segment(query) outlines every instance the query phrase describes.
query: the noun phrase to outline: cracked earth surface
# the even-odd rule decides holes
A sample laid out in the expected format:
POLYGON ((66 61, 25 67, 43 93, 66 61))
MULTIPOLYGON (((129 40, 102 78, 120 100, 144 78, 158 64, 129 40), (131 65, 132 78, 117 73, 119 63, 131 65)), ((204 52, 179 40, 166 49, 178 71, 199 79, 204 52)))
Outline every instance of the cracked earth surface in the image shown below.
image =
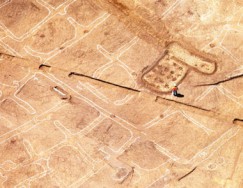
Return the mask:
POLYGON ((238 188, 243 187, 243 155, 242 151, 243 139, 243 26, 243 4, 241 0, 208 0, 202 1, 188 0, 45 0, 0 0, 0 187, 7 188, 51 187, 94 188, 118 188, 129 187, 133 188, 190 187, 238 188), (175 82, 179 87, 179 93, 185 97, 173 97, 170 91, 175 82))

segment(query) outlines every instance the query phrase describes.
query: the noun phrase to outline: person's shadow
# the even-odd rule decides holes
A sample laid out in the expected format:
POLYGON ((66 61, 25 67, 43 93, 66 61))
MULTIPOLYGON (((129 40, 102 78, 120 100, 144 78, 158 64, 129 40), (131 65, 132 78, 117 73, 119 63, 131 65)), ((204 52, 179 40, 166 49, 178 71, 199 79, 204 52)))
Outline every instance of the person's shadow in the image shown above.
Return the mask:
POLYGON ((183 94, 177 93, 176 97, 183 98, 185 96, 183 94))

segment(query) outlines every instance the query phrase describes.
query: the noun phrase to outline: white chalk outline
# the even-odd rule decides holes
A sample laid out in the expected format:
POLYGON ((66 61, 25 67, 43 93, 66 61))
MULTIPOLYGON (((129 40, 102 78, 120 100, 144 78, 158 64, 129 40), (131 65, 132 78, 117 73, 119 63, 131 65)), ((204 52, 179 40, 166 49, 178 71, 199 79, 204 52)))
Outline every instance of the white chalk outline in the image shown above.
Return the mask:
POLYGON ((210 93, 216 89, 220 92, 217 93, 221 93, 224 96, 228 98, 232 101, 234 102, 242 108, 243 108, 243 104, 241 104, 238 100, 243 96, 237 97, 231 93, 231 92, 221 85, 219 86, 214 86, 211 88, 210 88, 202 94, 204 96, 200 96, 197 101, 198 102, 199 102, 204 98, 210 94, 210 93))
POLYGON ((193 124, 198 128, 201 129, 208 135, 213 132, 214 132, 214 131, 208 128, 204 125, 203 125, 196 120, 186 113, 187 112, 182 110, 178 110, 173 112, 169 114, 168 114, 162 118, 157 122, 151 125, 146 127, 146 129, 150 129, 152 127, 157 126, 160 124, 158 123, 165 119, 176 114, 182 115, 183 117, 193 124))
POLYGON ((108 103, 112 103, 118 106, 119 105, 123 105, 129 101, 135 96, 131 94, 126 95, 123 99, 119 99, 115 101, 113 101, 106 96, 94 86, 87 82, 88 83, 83 83, 79 81, 78 82, 77 88, 81 90, 86 89, 98 98, 100 99, 104 102, 108 104, 108 103), (82 87, 79 86, 81 85, 82 87))
MULTIPOLYGON (((73 31, 74 36, 70 39, 61 44, 57 47, 52 50, 48 52, 43 52, 37 51, 31 48, 31 47, 32 46, 26 45, 22 48, 24 49, 26 53, 30 55, 38 58, 42 60, 40 61, 44 61, 49 58, 49 57, 54 55, 58 53, 59 50, 60 52, 60 48, 59 46, 65 46, 65 47, 69 45, 69 44, 74 42, 77 37, 77 29, 71 20, 67 18, 68 19, 63 19, 66 20, 69 22, 71 28, 72 27, 74 29, 74 33, 73 31)), ((50 21, 49 19, 48 21, 50 21)))
MULTIPOLYGON (((49 9, 47 9, 48 11, 48 15, 43 18, 41 22, 40 20, 35 26, 34 24, 33 28, 29 29, 30 30, 20 36, 16 36, 9 28, 8 30, 8 27, 0 21, 0 26, 2 27, 9 37, 17 41, 22 41, 30 35, 33 31, 33 30, 37 28, 50 17, 51 13, 49 9)), ((43 6, 43 4, 41 4, 40 0, 36 0, 35 3, 36 1, 39 5, 43 6)), ((12 1, 10 1, 10 2, 4 5, 5 7, 8 4, 12 3, 12 1)), ((0 7, 1 9, 3 6, 0 7)), ((44 7, 46 8, 45 5, 44 7)))
POLYGON ((64 126, 58 119, 54 121, 54 124, 59 127, 62 127, 67 132, 71 135, 73 136, 81 134, 83 134, 88 131, 89 132, 91 130, 99 123, 104 119, 104 116, 100 113, 98 117, 97 117, 91 122, 82 129, 74 133, 64 126))
POLYGON ((83 162, 84 163, 86 164, 87 171, 91 171, 89 172, 88 172, 82 177, 78 179, 74 182, 71 183, 73 184, 67 185, 58 177, 57 177, 55 173, 54 174, 54 175, 57 179, 59 181, 66 186, 70 187, 75 184, 84 179, 87 177, 88 177, 95 173, 93 172, 90 167, 91 165, 93 170, 94 168, 94 164, 90 163, 90 162, 84 154, 80 152, 79 148, 75 146, 68 144, 66 145, 64 145, 59 148, 51 153, 50 154, 48 159, 48 163, 47 163, 49 168, 54 172, 55 172, 50 166, 50 160, 52 155, 57 151, 63 149, 61 148, 69 147, 75 152, 79 154, 80 158, 83 162))
MULTIPOLYGON (((36 165, 42 168, 42 172, 40 172, 30 177, 29 177, 26 179, 20 182, 16 185, 13 187, 15 188, 26 182, 28 182, 32 180, 30 179, 35 179, 44 173, 46 173, 42 165, 33 163, 29 163, 31 164, 24 164, 19 166, 18 168, 24 167, 27 166, 36 165)), ((5 182, 9 179, 7 177, 6 180, 2 182, 2 186, 5 187, 3 186, 4 182, 5 182)))
POLYGON ((166 9, 168 10, 166 10, 162 13, 160 17, 163 19, 167 17, 171 12, 173 12, 174 9, 178 6, 179 6, 179 4, 183 1, 185 0, 177 0, 168 8, 166 9))
POLYGON ((151 183, 151 184, 146 187, 147 188, 148 188, 154 185, 154 184, 162 179, 164 179, 171 174, 170 170, 168 169, 166 169, 164 174, 156 180, 151 183))
POLYGON ((51 122, 49 123, 51 124, 58 129, 58 133, 59 131, 62 135, 63 133, 64 138, 57 144, 56 144, 53 146, 47 149, 40 152, 37 152, 33 147, 30 140, 29 139, 25 137, 24 140, 26 142, 30 145, 32 149, 34 154, 37 156, 42 156, 42 154, 47 152, 58 146, 56 145, 60 145, 66 142, 67 140, 67 136, 63 130, 62 130, 57 126, 55 125, 54 121, 51 121, 45 120, 40 122, 39 122, 34 125, 28 129, 21 132, 21 134, 27 134, 28 131, 30 131, 35 128, 38 128, 40 124, 47 122, 51 122))
POLYGON ((22 102, 27 106, 29 107, 29 109, 25 108, 25 107, 23 108, 27 109, 27 112, 28 110, 30 114, 36 114, 37 112, 33 106, 32 108, 32 105, 28 103, 28 102, 17 96, 19 91, 21 91, 22 88, 25 87, 26 84, 31 80, 36 78, 39 79, 36 77, 40 76, 38 77, 44 77, 46 80, 56 84, 58 83, 54 81, 56 80, 53 80, 43 73, 41 72, 36 72, 31 76, 18 88, 14 94, 14 97, 18 100, 22 102))
MULTIPOLYGON (((68 48, 72 47, 74 45, 80 41, 88 36, 95 29, 100 25, 106 21, 110 16, 110 14, 106 13, 103 14, 103 15, 99 17, 91 23, 93 24, 88 26, 89 27, 84 27, 82 26, 78 23, 71 17, 68 18, 68 19, 75 27, 77 32, 82 33, 82 35, 77 37, 77 34, 74 35, 78 38, 73 38, 74 42, 71 43, 65 46, 65 49, 68 48), (90 32, 83 34, 83 30, 85 30, 86 28, 90 32)), ((53 63, 50 60, 54 57, 61 53, 64 49, 62 50, 59 49, 59 50, 52 55, 48 57, 44 60, 43 59, 44 63, 47 63, 51 65, 53 63)))
MULTIPOLYGON (((130 138, 125 141, 124 144, 123 144, 119 147, 116 149, 111 148, 113 147, 107 146, 112 152, 116 153, 120 153, 127 144, 133 139, 134 135, 132 131, 128 128, 119 122, 115 121, 113 120, 115 119, 113 119, 108 116, 107 119, 111 119, 110 120, 115 122, 117 125, 122 127, 127 130, 130 134, 130 138)), ((103 123, 101 122, 100 121, 98 125, 97 123, 94 128, 98 127, 99 126, 100 126, 100 123, 103 123)), ((106 119, 102 120, 103 121, 106 119)), ((128 136, 129 138, 129 135, 128 136)))
POLYGON ((139 41, 138 37, 135 37, 127 43, 125 44, 116 51, 117 52, 112 53, 108 52, 104 47, 98 44, 97 46, 97 50, 105 57, 110 60, 108 62, 108 63, 100 67, 94 72, 92 76, 98 78, 100 78, 104 71, 109 68, 113 66, 119 66, 125 70, 128 74, 130 78, 129 80, 133 81, 132 82, 132 86, 129 86, 136 88, 137 86, 136 81, 135 83, 134 78, 131 73, 135 71, 130 68, 124 62, 120 60, 120 57, 127 51, 139 41))

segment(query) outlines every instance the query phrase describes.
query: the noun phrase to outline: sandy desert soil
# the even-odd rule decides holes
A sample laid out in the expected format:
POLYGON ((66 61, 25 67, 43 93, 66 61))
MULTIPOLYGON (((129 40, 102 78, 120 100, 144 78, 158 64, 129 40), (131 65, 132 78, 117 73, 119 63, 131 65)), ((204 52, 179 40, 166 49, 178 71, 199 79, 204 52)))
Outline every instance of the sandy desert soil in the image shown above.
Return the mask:
POLYGON ((63 0, 0 0, 0 188, 15 188, 68 188, 182 188, 239 188, 243 187, 243 52, 243 0, 63 0), (178 84, 180 97, 175 97, 170 94, 174 84, 178 84))

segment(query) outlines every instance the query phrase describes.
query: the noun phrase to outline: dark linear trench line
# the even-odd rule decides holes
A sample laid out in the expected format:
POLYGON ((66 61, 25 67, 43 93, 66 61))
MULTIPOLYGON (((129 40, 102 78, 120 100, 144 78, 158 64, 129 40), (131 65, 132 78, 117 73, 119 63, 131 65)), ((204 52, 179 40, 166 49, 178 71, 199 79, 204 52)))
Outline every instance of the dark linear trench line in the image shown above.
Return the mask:
POLYGON ((51 66, 50 65, 42 64, 40 66, 39 64, 39 69, 41 69, 43 67, 51 68, 51 66))
POLYGON ((233 124, 243 126, 243 119, 236 118, 233 120, 233 124))
MULTIPOLYGON (((70 72, 68 75, 68 77, 76 76, 83 77, 99 82, 103 82, 102 83, 117 87, 131 91, 138 93, 142 92, 139 90, 124 86, 106 81, 96 78, 94 78, 90 76, 83 74, 74 72, 70 72)), ((155 102, 157 102, 159 99, 172 102, 179 104, 196 109, 208 112, 212 112, 210 110, 202 108, 192 105, 177 101, 161 97, 162 96, 156 96, 155 102)), ((39 66, 39 70, 40 69, 44 67, 48 68, 52 68, 52 66, 44 64, 42 64, 39 66)), ((55 66, 54 68, 56 68, 55 66)))
POLYGON ((17 56, 6 53, 0 52, 0 58, 2 55, 3 59, 10 58, 16 58, 24 60, 28 60, 25 58, 24 58, 17 56))
POLYGON ((110 85, 122 88, 128 90, 139 93, 140 91, 129 87, 118 85, 120 84, 116 84, 106 81, 96 78, 94 78, 90 76, 85 75, 80 73, 72 72, 70 72, 68 76, 70 77, 74 75, 75 76, 79 76, 87 78, 100 82, 110 85))
POLYGON ((177 101, 170 99, 165 98, 163 97, 157 96, 155 100, 156 103, 159 99, 165 100, 179 104, 193 108, 208 112, 211 112, 211 110, 206 109, 192 105, 177 101))
POLYGON ((189 175, 196 170, 197 167, 194 167, 193 169, 183 176, 178 179, 178 181, 182 180, 183 179, 189 175))
POLYGON ((241 75, 238 75, 231 77, 227 79, 222 80, 214 83, 206 84, 194 85, 197 86, 207 86, 216 85, 229 81, 242 77, 243 77, 243 74, 239 74, 241 75))

